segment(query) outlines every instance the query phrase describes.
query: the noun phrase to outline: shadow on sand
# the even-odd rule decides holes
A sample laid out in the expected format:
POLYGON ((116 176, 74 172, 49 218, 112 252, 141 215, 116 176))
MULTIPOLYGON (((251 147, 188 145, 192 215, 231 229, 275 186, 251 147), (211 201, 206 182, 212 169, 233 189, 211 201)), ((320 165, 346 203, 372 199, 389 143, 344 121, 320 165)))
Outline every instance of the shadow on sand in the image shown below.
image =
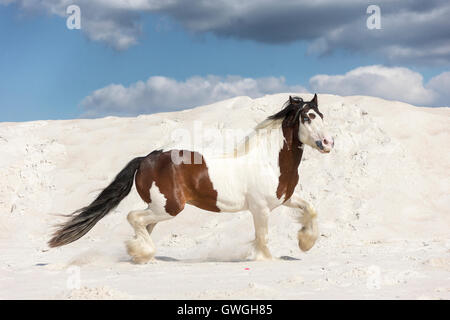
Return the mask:
MULTIPOLYGON (((216 258, 208 258, 186 259, 177 259, 172 257, 166 256, 155 256, 155 259, 159 261, 170 262, 196 263, 218 262, 229 263, 250 262, 254 262, 255 260, 254 259, 246 258, 222 258, 224 259, 216 258)), ((289 256, 282 256, 278 258, 276 258, 272 261, 280 260, 287 261, 300 261, 301 259, 289 256)))

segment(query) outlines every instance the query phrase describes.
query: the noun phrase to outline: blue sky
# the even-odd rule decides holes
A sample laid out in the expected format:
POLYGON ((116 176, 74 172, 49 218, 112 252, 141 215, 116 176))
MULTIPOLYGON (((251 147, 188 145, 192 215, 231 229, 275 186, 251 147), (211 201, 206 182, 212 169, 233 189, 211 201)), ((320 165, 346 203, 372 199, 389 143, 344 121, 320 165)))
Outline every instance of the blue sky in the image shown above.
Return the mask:
MULTIPOLYGON (((448 106, 449 70, 450 53, 434 57, 426 56, 423 61, 416 57, 393 57, 376 49, 354 48, 355 44, 344 44, 327 39, 330 50, 315 52, 310 47, 317 39, 326 37, 326 30, 320 35, 293 35, 294 39, 278 42, 277 34, 267 38, 258 33, 258 24, 243 35, 236 32, 234 28, 212 25, 204 30, 191 23, 190 17, 179 18, 180 12, 171 13, 147 9, 133 12, 140 25, 132 45, 118 48, 114 42, 120 33, 107 40, 96 39, 97 28, 83 29, 84 10, 81 2, 82 30, 68 30, 64 13, 55 14, 46 7, 29 9, 23 0, 3 5, 0 0, 0 121, 22 121, 46 119, 64 119, 93 116, 128 115, 176 110, 206 103, 239 94, 254 96, 299 88, 323 93, 350 94, 366 94, 404 101, 418 105, 448 106), (199 82, 188 80, 197 76, 208 92, 197 90, 184 102, 183 88, 191 88, 199 82), (390 77, 388 81, 399 81, 390 86, 395 92, 386 92, 390 88, 372 89, 370 78, 384 83, 384 77, 390 77), (368 85, 361 85, 361 76, 368 81, 368 85), (318 75, 327 75, 326 77, 311 79, 318 75), (264 79, 272 79, 270 86, 264 79), (221 92, 214 96, 209 92, 221 92)), ((378 39, 390 30, 372 30, 378 39)), ((363 7, 359 20, 364 21, 368 16, 363 7)), ((91 20, 112 19, 108 17, 86 17, 91 20)), ((405 48, 411 49, 412 45, 405 42, 405 48)))

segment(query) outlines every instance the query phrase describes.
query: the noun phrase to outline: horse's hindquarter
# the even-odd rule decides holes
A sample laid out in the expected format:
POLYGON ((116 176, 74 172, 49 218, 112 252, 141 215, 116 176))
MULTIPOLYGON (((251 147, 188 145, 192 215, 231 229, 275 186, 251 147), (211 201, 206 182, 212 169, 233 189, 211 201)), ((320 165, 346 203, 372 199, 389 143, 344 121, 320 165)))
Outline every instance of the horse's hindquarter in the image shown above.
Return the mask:
MULTIPOLYGON (((154 195, 161 194, 164 198, 163 205, 166 212, 173 216, 178 214, 184 207, 186 202, 202 209, 217 212, 221 210, 216 206, 217 198, 217 193, 211 182, 205 162, 199 153, 193 152, 185 153, 190 157, 189 161, 178 163, 177 159, 173 159, 172 150, 164 151, 159 150, 151 153, 143 160, 136 174, 136 188, 141 197, 153 210, 160 209, 154 206, 161 206, 161 204, 155 203, 154 195), (156 188, 157 192, 152 196, 151 188, 156 188), (201 161, 197 161, 200 157, 201 161)), ((179 154, 179 150, 175 150, 175 154, 179 154)))

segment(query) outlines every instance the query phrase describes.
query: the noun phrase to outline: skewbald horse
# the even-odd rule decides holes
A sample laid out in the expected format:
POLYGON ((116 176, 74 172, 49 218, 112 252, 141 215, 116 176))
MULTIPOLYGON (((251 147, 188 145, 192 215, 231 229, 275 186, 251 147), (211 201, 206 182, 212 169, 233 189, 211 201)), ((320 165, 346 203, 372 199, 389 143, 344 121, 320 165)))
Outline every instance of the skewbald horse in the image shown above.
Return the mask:
POLYGON ((117 175, 111 184, 104 189, 91 204, 74 212, 69 221, 59 226, 49 243, 50 248, 68 244, 82 237, 101 219, 121 202, 129 193, 135 180, 136 189, 143 201, 149 205, 145 210, 130 211, 127 218, 135 232, 135 237, 126 243, 128 253, 135 263, 145 263, 155 256, 155 247, 151 238, 152 231, 157 223, 173 218, 184 209, 186 203, 208 211, 219 212, 234 212, 248 210, 252 213, 255 230, 255 247, 256 259, 271 259, 271 254, 267 246, 268 222, 269 213, 275 208, 281 205, 298 209, 298 219, 302 226, 298 233, 298 243, 301 250, 306 251, 313 246, 318 236, 317 214, 310 204, 293 193, 299 179, 298 170, 305 144, 323 153, 329 153, 334 145, 333 139, 326 134, 322 114, 318 108, 317 94, 308 103, 297 97, 290 97, 281 110, 256 126, 252 135, 247 136, 247 142, 258 137, 251 148, 242 154, 210 158, 200 153, 187 151, 189 161, 175 161, 173 156, 187 150, 155 150, 146 156, 133 159, 117 175))

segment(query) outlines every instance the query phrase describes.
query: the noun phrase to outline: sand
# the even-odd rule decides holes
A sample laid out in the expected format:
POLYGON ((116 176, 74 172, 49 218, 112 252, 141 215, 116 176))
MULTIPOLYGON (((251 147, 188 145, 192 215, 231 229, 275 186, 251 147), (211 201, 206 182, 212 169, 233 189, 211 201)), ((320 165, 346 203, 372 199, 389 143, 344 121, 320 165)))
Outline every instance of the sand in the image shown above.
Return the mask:
MULTIPOLYGON (((291 209, 279 207, 270 216, 269 247, 276 258, 272 261, 251 261, 251 242, 254 230, 250 213, 212 213, 189 207, 174 219, 157 225, 152 236, 157 247, 156 260, 145 265, 132 264, 123 243, 134 235, 126 220, 128 211, 146 207, 134 189, 126 199, 79 241, 64 247, 51 249, 46 245, 55 224, 65 220, 57 214, 67 214, 89 203, 133 157, 145 155, 157 148, 173 143, 172 134, 178 130, 215 129, 225 134, 233 130, 242 136, 267 116, 279 110, 288 96, 284 93, 255 99, 239 97, 184 111, 125 118, 109 117, 101 119, 0 123, 0 299, 450 299, 450 152, 450 110, 446 108, 425 108, 364 96, 343 97, 332 95, 319 95, 319 106, 335 139, 335 149, 327 156, 307 147, 300 168, 300 183, 295 191, 313 204, 319 213, 320 239, 309 252, 301 252, 297 246, 296 233, 300 226, 292 217, 291 209)), ((201 146, 213 150, 219 141, 200 134, 201 146)))

